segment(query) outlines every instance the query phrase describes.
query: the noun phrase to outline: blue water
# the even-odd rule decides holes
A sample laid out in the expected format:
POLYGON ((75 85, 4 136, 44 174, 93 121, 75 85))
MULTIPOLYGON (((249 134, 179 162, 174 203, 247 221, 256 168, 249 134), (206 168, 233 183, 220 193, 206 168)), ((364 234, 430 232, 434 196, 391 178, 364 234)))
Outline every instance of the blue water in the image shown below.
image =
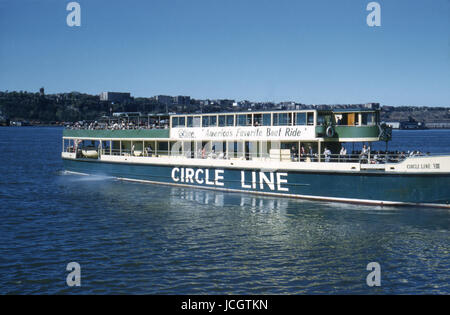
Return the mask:
MULTIPOLYGON (((450 294, 450 211, 443 209, 407 208, 386 208, 324 203, 277 198, 122 182, 106 177, 87 177, 64 174, 60 157, 62 128, 0 128, 0 294, 14 293, 23 294, 111 294, 116 293, 139 294, 316 294, 324 293, 393 294, 413 293, 450 294), (81 287, 68 287, 66 265, 77 261, 81 267, 81 287), (381 267, 381 287, 368 287, 366 265, 377 261, 381 267)), ((450 131, 432 130, 428 131, 395 131, 392 150, 402 142, 405 150, 411 149, 434 152, 450 151, 450 131)))

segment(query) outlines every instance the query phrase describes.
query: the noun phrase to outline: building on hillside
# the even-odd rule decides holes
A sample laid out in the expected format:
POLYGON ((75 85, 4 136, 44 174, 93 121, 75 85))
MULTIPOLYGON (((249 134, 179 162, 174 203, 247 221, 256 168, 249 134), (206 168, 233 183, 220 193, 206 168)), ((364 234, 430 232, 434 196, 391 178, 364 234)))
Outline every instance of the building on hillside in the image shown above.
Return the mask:
POLYGON ((100 95, 100 100, 103 101, 117 102, 120 103, 126 102, 131 100, 131 96, 130 93, 116 92, 102 92, 100 95))
POLYGON ((191 100, 190 96, 176 96, 174 97, 173 98, 173 103, 176 105, 189 105, 191 100))
POLYGON ((161 104, 168 105, 172 105, 174 100, 175 99, 171 96, 163 95, 159 95, 155 96, 156 101, 161 104))

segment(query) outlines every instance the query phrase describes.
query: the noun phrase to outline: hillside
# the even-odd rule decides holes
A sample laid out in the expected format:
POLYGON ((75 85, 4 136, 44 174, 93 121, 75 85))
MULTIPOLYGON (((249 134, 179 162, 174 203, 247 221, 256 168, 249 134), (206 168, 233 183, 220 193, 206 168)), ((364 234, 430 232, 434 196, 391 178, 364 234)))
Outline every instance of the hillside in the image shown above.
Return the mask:
MULTIPOLYGON (((32 124, 61 124, 65 122, 73 122, 81 120, 96 120, 103 116, 108 116, 113 112, 140 112, 145 113, 178 112, 187 112, 191 113, 198 112, 247 111, 251 109, 258 110, 292 109, 292 103, 285 104, 263 103, 239 102, 239 106, 233 106, 231 101, 224 104, 209 101, 207 106, 200 100, 191 99, 189 105, 180 106, 175 104, 169 105, 161 104, 153 98, 132 98, 124 103, 114 103, 106 101, 101 101, 99 95, 92 95, 75 92, 44 95, 43 88, 39 93, 21 92, 0 92, 0 123, 6 124, 7 119, 14 121, 26 121, 32 124)), ((431 123, 435 122, 450 124, 450 108, 440 107, 382 106, 381 121, 400 121, 415 120, 419 122, 431 123)), ((298 108, 309 107, 300 103, 298 108)))

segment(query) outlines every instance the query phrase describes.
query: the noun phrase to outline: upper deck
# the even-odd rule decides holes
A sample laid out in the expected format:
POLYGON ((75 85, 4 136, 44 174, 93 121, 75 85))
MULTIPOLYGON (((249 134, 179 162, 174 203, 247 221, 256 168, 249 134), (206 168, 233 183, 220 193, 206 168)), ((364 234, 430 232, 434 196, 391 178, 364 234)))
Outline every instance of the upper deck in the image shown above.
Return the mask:
POLYGON ((154 128, 149 124, 133 125, 133 129, 121 128, 110 128, 90 130, 86 129, 66 129, 63 134, 65 138, 92 139, 166 139, 176 141, 259 141, 298 141, 356 142, 369 141, 379 141, 382 131, 380 126, 379 109, 370 109, 357 108, 351 109, 317 110, 318 109, 287 111, 245 112, 223 113, 193 114, 178 114, 168 116, 166 129, 154 128))
POLYGON ((170 138, 174 140, 203 140, 207 141, 218 140, 276 140, 283 141, 296 140, 313 141, 322 140, 340 142, 375 141, 380 140, 379 109, 358 109, 352 110, 309 110, 233 113, 202 114, 192 115, 172 115, 170 119, 170 138))

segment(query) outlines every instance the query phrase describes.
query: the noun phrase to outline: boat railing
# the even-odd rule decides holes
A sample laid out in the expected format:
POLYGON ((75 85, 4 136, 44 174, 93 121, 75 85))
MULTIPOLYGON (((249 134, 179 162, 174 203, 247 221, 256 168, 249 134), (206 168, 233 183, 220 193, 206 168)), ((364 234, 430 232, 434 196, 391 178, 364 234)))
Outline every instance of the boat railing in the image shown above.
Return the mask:
MULTIPOLYGON (((439 154, 407 153, 402 153, 394 152, 384 153, 374 152, 351 154, 320 154, 315 153, 309 154, 303 154, 293 153, 288 150, 277 150, 277 155, 272 152, 268 153, 240 152, 224 152, 199 150, 195 151, 167 150, 155 150, 151 148, 119 149, 114 149, 107 147, 97 147, 99 157, 103 155, 139 157, 170 158, 203 159, 228 160, 268 161, 295 162, 300 162, 341 163, 377 164, 394 163, 398 163, 403 161, 409 157, 420 157, 437 155, 439 154)), ((67 146, 66 152, 74 153, 76 151, 78 157, 83 157, 83 146, 76 150, 71 146, 67 146)), ((89 148, 90 151, 95 150, 95 148, 89 148)))

